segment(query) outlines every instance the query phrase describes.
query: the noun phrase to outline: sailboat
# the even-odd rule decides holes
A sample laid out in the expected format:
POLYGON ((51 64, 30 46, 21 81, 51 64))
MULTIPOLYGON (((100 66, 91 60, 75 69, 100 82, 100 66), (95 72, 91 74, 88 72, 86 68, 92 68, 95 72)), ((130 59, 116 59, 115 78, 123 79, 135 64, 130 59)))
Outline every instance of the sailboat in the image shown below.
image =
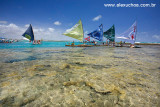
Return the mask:
POLYGON ((134 46, 136 40, 137 28, 137 22, 135 21, 129 29, 123 33, 118 37, 117 38, 123 39, 127 42, 132 43, 130 44, 134 47, 132 48, 141 48, 137 46, 134 46))
POLYGON ((35 40, 33 31, 31 23, 28 28, 24 33, 22 36, 28 39, 33 42, 35 40))
POLYGON ((115 29, 114 24, 112 27, 103 33, 104 37, 108 39, 109 41, 114 42, 115 42, 115 29))
POLYGON ((88 34, 87 35, 99 41, 103 42, 103 27, 102 23, 99 27, 99 28, 88 34))
MULTIPOLYGON (((84 34, 83 30, 82 21, 80 20, 79 19, 78 23, 71 28, 65 31, 67 32, 64 33, 62 34, 76 39, 80 41, 81 42, 83 42, 84 34)), ((70 44, 72 45, 66 45, 64 46, 78 47, 90 47, 90 45, 81 44, 79 45, 74 45, 74 43, 70 44)))
POLYGON ((36 44, 41 44, 41 40, 37 40, 37 43, 34 36, 34 34, 33 29, 31 23, 28 28, 24 33, 22 36, 25 38, 29 39, 31 43, 32 41, 34 46, 36 44))

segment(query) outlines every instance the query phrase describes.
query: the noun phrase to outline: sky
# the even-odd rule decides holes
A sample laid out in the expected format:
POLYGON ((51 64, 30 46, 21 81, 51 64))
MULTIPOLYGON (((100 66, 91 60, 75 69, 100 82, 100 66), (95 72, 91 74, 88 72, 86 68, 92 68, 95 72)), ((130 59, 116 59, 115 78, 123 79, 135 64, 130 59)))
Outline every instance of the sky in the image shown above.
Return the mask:
MULTIPOLYGON (((76 39, 62 35, 66 30, 72 27, 81 19, 83 24, 84 34, 87 38, 87 34, 97 29, 100 24, 103 24, 103 30, 105 31, 111 27, 114 23, 115 27, 116 37, 127 30, 136 20, 137 22, 137 35, 136 42, 160 42, 160 0, 0 0, 0 37, 10 38, 15 39, 23 39, 22 35, 30 24, 32 24, 35 37, 35 39, 51 40, 60 41, 72 41, 76 39), (120 4, 150 4, 156 4, 155 7, 106 7, 105 4, 120 4)), ((116 42, 120 40, 116 38, 116 42)))

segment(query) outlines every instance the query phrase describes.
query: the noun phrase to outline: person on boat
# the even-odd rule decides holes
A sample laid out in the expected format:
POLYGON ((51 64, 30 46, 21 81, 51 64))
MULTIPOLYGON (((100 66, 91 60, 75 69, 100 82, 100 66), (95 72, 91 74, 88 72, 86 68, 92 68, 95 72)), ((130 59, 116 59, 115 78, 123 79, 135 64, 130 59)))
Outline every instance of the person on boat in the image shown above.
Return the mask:
POLYGON ((37 44, 41 44, 41 41, 39 40, 37 40, 37 44))
POLYGON ((113 48, 115 45, 115 41, 113 41, 113 48))
POLYGON ((134 44, 132 44, 131 43, 130 48, 135 48, 134 44))
POLYGON ((96 44, 95 43, 95 40, 93 39, 92 43, 96 44))
POLYGON ((71 45, 74 46, 75 45, 74 40, 71 45))
POLYGON ((122 45, 122 41, 121 40, 119 44, 120 44, 121 47, 122 45))
POLYGON ((94 45, 98 44, 96 43, 98 42, 94 42, 94 45))
POLYGON ((33 44, 36 44, 36 40, 33 40, 33 44))
POLYGON ((106 40, 106 44, 108 47, 108 40, 106 40))
POLYGON ((109 46, 113 45, 112 44, 112 43, 109 39, 109 46))

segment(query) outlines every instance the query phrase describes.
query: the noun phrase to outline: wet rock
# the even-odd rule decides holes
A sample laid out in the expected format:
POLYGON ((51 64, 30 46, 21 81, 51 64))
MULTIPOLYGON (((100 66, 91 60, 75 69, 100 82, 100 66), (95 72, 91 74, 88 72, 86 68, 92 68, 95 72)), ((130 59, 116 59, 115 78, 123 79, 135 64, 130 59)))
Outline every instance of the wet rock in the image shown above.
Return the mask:
POLYGON ((15 98, 14 96, 9 96, 5 98, 0 101, 3 106, 12 106, 14 104, 15 98))
POLYGON ((5 87, 10 85, 11 83, 8 81, 4 82, 3 81, 0 85, 1 87, 5 87))
POLYGON ((71 67, 71 66, 67 64, 67 66, 66 64, 64 68, 70 69, 71 67))
POLYGON ((64 82, 63 85, 65 86, 78 85, 79 82, 70 81, 68 82, 64 82))
POLYGON ((40 77, 45 77, 47 75, 39 74, 34 75, 40 77))
POLYGON ((35 95, 31 95, 33 96, 26 97, 23 101, 20 106, 24 106, 32 102, 36 99, 36 96, 35 95))

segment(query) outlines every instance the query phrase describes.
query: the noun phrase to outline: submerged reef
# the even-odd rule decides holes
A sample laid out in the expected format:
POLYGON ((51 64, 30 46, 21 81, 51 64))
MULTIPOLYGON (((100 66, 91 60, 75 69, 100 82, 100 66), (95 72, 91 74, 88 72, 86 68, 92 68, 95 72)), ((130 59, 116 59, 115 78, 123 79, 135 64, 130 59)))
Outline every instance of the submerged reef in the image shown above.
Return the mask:
MULTIPOLYGON (((36 106, 44 106, 65 107, 69 107, 73 106, 84 107, 84 106, 91 107, 144 107, 142 106, 151 107, 156 107, 160 106, 160 80, 159 82, 160 74, 159 67, 160 61, 156 58, 160 55, 157 51, 152 53, 154 56, 148 51, 142 48, 141 50, 129 49, 124 48, 120 49, 108 48, 98 48, 76 48, 72 49, 48 50, 37 50, 40 56, 35 56, 38 57, 34 60, 25 60, 17 61, 10 63, 3 61, 0 62, 0 106, 4 107, 9 106, 23 106, 27 107, 36 106)), ((31 56, 31 53, 20 53, 27 56, 26 57, 31 56)), ((5 56, 9 58, 9 55, 5 56)))

